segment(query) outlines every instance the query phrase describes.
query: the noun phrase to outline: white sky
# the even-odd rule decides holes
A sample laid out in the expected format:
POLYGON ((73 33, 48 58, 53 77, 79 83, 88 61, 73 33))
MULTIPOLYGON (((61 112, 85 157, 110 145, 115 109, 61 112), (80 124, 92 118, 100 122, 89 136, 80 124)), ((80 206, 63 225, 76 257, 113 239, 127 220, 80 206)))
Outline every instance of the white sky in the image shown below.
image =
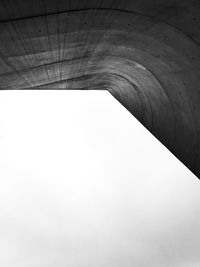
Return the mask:
POLYGON ((5 267, 139 267, 200 267, 200 181, 158 141, 123 107, 107 91, 0 91, 0 266, 5 267))

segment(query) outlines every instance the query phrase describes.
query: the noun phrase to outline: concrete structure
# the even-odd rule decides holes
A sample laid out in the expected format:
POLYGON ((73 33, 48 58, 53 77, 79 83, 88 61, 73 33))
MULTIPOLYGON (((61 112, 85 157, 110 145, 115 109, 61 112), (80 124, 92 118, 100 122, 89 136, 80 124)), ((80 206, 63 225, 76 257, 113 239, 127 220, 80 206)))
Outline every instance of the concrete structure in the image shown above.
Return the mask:
POLYGON ((200 0, 194 0, 64 0, 0 0, 0 89, 59 89, 108 90, 116 98, 151 132, 196 175, 200 178, 200 36, 200 0))

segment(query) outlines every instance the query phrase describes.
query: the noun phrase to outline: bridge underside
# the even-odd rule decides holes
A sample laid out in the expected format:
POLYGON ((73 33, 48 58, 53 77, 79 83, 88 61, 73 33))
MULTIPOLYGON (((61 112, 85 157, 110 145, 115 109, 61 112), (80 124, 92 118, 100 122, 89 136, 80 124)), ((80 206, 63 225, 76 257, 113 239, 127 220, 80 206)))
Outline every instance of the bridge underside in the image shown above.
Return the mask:
POLYGON ((11 0, 9 1, 0 1, 0 89, 5 90, 28 89, 107 90, 121 103, 154 135, 195 174, 200 178, 200 166, 199 162, 200 146, 200 25, 200 0, 151 0, 136 0, 100 1, 96 0, 86 1, 66 1, 62 0, 48 1, 11 0))

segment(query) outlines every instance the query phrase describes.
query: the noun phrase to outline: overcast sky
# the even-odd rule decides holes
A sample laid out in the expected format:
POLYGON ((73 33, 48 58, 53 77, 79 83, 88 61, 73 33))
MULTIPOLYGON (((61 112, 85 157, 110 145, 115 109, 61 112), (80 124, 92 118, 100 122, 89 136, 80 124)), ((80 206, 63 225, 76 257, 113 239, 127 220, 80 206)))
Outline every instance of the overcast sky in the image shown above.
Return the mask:
POLYGON ((5 267, 159 267, 200 267, 200 181, 158 141, 123 107, 106 91, 0 91, 0 266, 5 267))

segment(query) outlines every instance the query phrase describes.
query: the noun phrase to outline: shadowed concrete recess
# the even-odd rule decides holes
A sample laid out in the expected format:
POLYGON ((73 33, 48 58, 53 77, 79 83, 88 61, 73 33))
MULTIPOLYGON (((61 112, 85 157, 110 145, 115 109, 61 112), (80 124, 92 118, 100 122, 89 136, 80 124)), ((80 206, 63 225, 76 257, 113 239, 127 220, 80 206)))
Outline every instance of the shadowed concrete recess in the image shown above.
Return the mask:
POLYGON ((179 159, 195 174, 200 178, 200 166, 199 162, 200 152, 200 0, 72 0, 0 0, 0 89, 5 90, 28 89, 107 90, 124 106, 156 137, 179 159))

